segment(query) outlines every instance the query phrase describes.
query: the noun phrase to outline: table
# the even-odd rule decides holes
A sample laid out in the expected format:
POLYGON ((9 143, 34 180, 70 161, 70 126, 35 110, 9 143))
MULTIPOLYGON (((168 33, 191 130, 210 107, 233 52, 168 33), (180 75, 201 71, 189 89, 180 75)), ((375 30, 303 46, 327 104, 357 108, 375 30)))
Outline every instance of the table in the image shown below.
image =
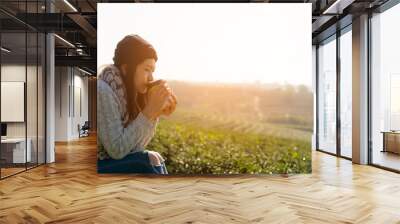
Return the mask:
POLYGON ((400 131, 384 131, 380 133, 383 133, 383 148, 382 152, 390 152, 398 154, 400 154, 400 131))
POLYGON ((12 163, 17 164, 22 163, 31 162, 31 148, 32 142, 30 138, 24 139, 26 138, 8 138, 4 139, 1 139, 1 159, 5 160, 5 163, 12 163), (26 154, 25 151, 25 146, 26 142, 28 143, 26 149, 26 154))

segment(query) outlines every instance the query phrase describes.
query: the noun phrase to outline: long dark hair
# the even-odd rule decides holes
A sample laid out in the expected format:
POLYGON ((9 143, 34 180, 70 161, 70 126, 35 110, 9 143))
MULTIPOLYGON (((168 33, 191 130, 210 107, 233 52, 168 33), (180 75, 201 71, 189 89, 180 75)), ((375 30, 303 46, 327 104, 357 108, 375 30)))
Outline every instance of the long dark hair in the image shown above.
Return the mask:
POLYGON ((129 121, 130 121, 136 118, 140 111, 142 111, 146 103, 146 94, 142 94, 138 93, 135 87, 134 79, 137 66, 141 63, 146 59, 151 58, 158 60, 157 54, 155 50, 152 45, 138 35, 126 35, 117 45, 114 55, 114 65, 118 67, 121 71, 121 65, 126 64, 127 66, 127 74, 122 76, 123 81, 126 89, 127 95, 127 110, 129 114, 129 121))

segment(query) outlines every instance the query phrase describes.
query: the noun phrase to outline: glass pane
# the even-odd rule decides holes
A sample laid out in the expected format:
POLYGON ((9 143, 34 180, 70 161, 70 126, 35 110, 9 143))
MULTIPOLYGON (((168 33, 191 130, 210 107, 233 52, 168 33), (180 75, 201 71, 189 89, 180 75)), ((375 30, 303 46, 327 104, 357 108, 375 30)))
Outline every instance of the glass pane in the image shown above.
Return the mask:
POLYGON ((38 37, 36 31, 31 33, 27 33, 27 80, 26 84, 27 92, 26 97, 27 109, 27 132, 28 152, 30 149, 31 154, 27 154, 31 157, 28 160, 28 168, 32 167, 37 165, 37 159, 38 155, 37 152, 38 148, 37 139, 38 125, 37 112, 37 100, 38 96, 37 94, 38 86, 37 88, 38 73, 38 69, 37 65, 38 61, 38 52, 37 45, 38 37))
POLYGON ((30 150, 26 151, 26 133, 25 110, 26 71, 26 35, 24 32, 16 33, 3 33, 1 35, 1 55, 2 53, 1 62, 1 119, 3 130, 1 144, 1 172, 3 177, 25 170, 26 161, 30 159, 30 150))
MULTIPOLYGON (((28 30, 25 24, 12 18, 5 14, 0 12, 0 19, 6 19, 7 22, 1 24, 1 55, 2 53, 1 67, 2 97, 2 103, 1 112, 5 114, 2 118, 3 137, 1 146, 0 163, 2 177, 22 171, 27 167, 32 167, 45 161, 44 137, 45 129, 45 110, 44 106, 45 92, 45 78, 44 74, 45 54, 45 36, 30 28, 28 30), (7 103, 11 105, 4 105, 7 103)), ((1 1, 0 7, 12 13, 17 17, 24 18, 25 12, 32 13, 41 13, 45 12, 45 0, 39 1, 1 1)))
POLYGON ((391 74, 390 87, 390 115, 390 130, 396 131, 400 131, 400 102, 399 98, 400 94, 400 73, 398 74, 391 74))
POLYGON ((393 169, 400 170, 400 113, 399 109, 400 89, 400 64, 398 60, 400 57, 400 34, 398 31, 398 21, 400 21, 400 5, 397 5, 382 13, 374 15, 372 19, 372 66, 372 110, 371 114, 372 118, 372 163, 393 169))
POLYGON ((316 137, 317 135, 316 130, 317 130, 316 126, 317 124, 316 119, 317 115, 316 100, 316 96, 317 94, 315 90, 316 90, 316 74, 317 74, 316 70, 317 66, 316 55, 316 47, 314 44, 312 47, 312 78, 313 98, 313 127, 312 146, 312 150, 316 150, 316 137))
POLYGON ((319 73, 318 82, 318 90, 319 94, 318 101, 318 111, 319 117, 318 128, 318 146, 320 150, 326 151, 332 153, 336 153, 336 41, 334 38, 333 40, 325 44, 319 46, 318 51, 318 75, 319 73))
POLYGON ((341 155, 347 157, 352 158, 352 34, 351 30, 343 34, 340 38, 340 62, 341 66, 340 79, 340 109, 341 131, 341 155))
POLYGON ((38 141, 37 145, 38 149, 38 164, 42 164, 45 163, 45 56, 46 58, 45 49, 45 35, 39 32, 38 39, 38 75, 37 79, 38 83, 38 141))

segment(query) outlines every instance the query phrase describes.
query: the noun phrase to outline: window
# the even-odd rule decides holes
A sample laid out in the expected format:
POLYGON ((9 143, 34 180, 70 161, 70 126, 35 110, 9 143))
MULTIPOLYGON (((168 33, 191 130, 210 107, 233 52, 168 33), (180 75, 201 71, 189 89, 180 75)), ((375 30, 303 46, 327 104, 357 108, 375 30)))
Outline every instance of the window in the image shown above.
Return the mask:
POLYGON ((350 26, 343 31, 340 37, 340 123, 340 154, 345 157, 352 158, 352 37, 351 26, 350 26))
POLYGON ((400 103, 400 65, 399 61, 400 55, 400 34, 398 31, 398 23, 400 20, 400 3, 381 13, 374 14, 371 20, 371 38, 372 42, 371 57, 372 61, 371 82, 371 97, 370 101, 371 107, 371 131, 371 135, 372 145, 370 157, 373 164, 396 170, 400 170, 400 103))
POLYGON ((336 153, 336 40, 336 36, 333 36, 324 43, 319 45, 318 52, 318 125, 318 149, 324 151, 332 153, 336 153))
POLYGON ((398 74, 391 74, 390 87, 390 130, 396 131, 400 131, 400 98, 399 100, 400 94, 400 73, 398 74))

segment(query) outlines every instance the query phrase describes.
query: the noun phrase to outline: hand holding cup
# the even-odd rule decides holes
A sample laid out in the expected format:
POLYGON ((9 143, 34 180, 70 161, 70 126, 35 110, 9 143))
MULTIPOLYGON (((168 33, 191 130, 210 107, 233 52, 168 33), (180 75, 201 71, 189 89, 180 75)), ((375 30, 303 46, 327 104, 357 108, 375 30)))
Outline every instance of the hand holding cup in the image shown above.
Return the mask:
POLYGON ((162 105, 158 105, 157 107, 153 107, 157 110, 156 117, 157 117, 161 115, 169 115, 175 110, 177 102, 177 99, 175 95, 172 90, 164 80, 157 80, 149 83, 148 84, 148 93, 147 91, 148 99, 148 104, 153 104, 157 102, 153 102, 159 100, 159 98, 162 98, 162 105))

